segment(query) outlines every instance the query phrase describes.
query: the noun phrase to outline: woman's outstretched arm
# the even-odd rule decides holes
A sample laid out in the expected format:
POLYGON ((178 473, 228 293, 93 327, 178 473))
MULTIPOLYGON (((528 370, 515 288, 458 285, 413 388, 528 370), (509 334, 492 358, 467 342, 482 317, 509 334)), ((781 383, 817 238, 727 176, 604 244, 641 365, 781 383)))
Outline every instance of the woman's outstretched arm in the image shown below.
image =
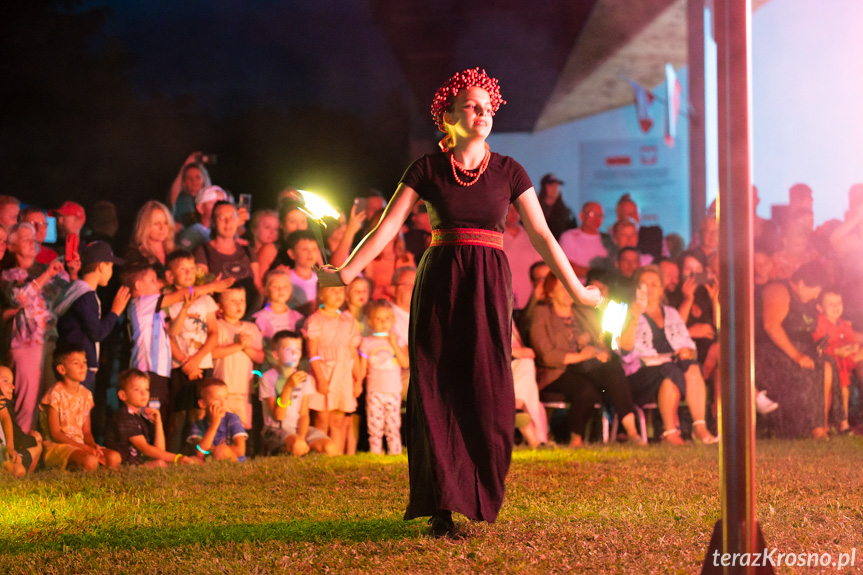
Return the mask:
POLYGON ((584 287, 574 272, 568 259, 549 229, 534 189, 532 187, 516 198, 515 205, 533 246, 556 276, 563 281, 573 299, 589 306, 595 306, 599 304, 601 296, 597 287, 584 287))
POLYGON ((419 197, 415 190, 401 183, 385 209, 380 221, 374 229, 364 238, 342 266, 336 270, 337 275, 344 284, 348 284, 363 271, 372 260, 379 255, 385 246, 389 244, 401 228, 419 197))

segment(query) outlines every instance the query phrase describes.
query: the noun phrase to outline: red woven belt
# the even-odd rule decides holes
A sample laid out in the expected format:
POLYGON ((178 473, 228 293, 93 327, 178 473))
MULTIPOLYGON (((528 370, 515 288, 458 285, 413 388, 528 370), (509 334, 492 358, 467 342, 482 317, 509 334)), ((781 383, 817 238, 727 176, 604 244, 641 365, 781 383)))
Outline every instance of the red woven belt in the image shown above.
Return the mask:
POLYGON ((431 246, 475 245, 490 247, 501 249, 503 248, 503 233, 488 230, 467 228, 457 228, 455 229, 436 229, 432 230, 432 237, 431 246))

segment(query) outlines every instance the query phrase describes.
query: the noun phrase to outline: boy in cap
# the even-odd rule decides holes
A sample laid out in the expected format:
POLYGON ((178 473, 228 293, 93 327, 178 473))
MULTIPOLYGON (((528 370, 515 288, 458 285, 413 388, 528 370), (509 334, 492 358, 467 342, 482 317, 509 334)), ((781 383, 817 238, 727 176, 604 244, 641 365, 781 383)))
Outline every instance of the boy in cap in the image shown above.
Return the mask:
POLYGON ((123 261, 115 257, 108 243, 100 241, 89 243, 84 249, 82 255, 82 265, 78 279, 69 285, 54 308, 58 318, 59 343, 82 346, 85 352, 89 369, 86 379, 81 383, 89 390, 93 392, 96 372, 98 368, 99 342, 106 338, 115 327, 119 317, 123 312, 130 298, 130 290, 126 287, 120 287, 108 313, 103 314, 96 288, 107 285, 113 274, 113 267, 115 263, 119 264, 123 261))

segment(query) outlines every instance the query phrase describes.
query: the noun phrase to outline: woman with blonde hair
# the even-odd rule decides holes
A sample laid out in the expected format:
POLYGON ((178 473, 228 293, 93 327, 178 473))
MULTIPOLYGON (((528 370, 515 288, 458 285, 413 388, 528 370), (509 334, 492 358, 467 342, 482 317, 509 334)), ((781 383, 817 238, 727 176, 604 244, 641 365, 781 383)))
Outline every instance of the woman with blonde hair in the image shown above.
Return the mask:
POLYGON ((175 249, 174 236, 174 221, 168 207, 158 201, 152 200, 144 204, 138 212, 130 244, 125 255, 126 265, 147 264, 153 266, 160 278, 164 278, 166 257, 175 249))

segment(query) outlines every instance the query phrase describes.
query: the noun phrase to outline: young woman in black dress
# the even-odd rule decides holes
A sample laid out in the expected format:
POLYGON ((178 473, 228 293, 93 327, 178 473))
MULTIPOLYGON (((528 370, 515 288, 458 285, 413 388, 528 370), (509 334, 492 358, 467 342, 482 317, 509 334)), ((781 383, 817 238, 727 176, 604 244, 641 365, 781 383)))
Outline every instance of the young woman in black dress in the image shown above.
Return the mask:
POLYGON ((408 168, 380 221, 341 267, 321 270, 321 283, 342 285, 351 282, 394 237, 418 200, 424 201, 433 227, 432 242, 419 264, 411 306, 409 347, 410 363, 407 422, 410 494, 405 520, 428 515, 434 536, 453 534, 452 510, 475 520, 495 521, 503 500, 504 482, 511 460, 515 406, 511 364, 511 322, 512 294, 510 266, 502 249, 502 233, 509 204, 515 204, 533 245, 578 302, 595 307, 601 301, 598 289, 582 286, 547 226, 535 192, 523 168, 511 158, 490 152, 485 141, 491 130, 494 113, 503 103, 496 80, 477 68, 456 74, 438 90, 431 110, 436 123, 446 136, 440 144, 444 152, 423 156, 408 168))

